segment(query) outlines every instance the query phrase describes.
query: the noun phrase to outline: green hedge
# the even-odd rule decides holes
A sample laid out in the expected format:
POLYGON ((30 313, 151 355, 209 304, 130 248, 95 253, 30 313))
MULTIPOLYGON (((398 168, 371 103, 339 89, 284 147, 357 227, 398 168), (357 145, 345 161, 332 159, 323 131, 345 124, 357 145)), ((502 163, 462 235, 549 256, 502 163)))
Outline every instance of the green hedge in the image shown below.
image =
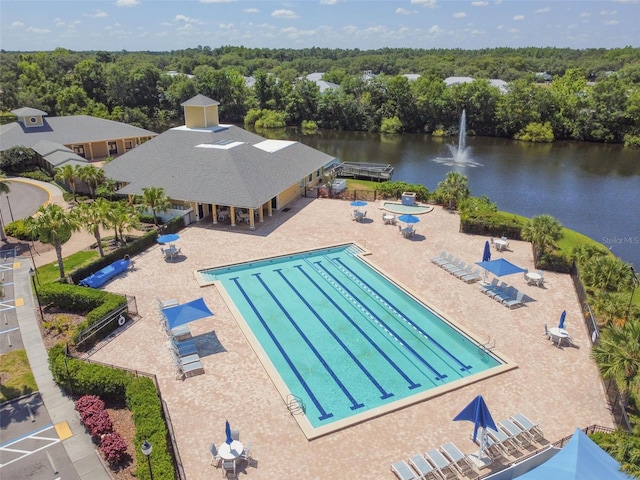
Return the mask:
POLYGON ((57 344, 49 350, 49 365, 55 381, 65 390, 72 389, 74 395, 94 395, 113 400, 125 400, 127 406, 131 412, 136 431, 134 443, 129 451, 136 455, 137 479, 150 480, 148 465, 144 459, 139 446, 148 439, 153 445, 153 454, 150 458, 155 479, 173 479, 177 478, 169 448, 168 431, 163 415, 159 395, 151 378, 135 376, 129 372, 108 366, 89 363, 72 357, 65 356, 65 348, 63 344, 57 344))
POLYGON ((460 228, 463 233, 499 237, 505 236, 510 239, 521 240, 522 223, 516 218, 510 218, 503 215, 496 214, 472 218, 474 217, 465 216, 461 214, 460 221, 460 228))
POLYGON ((20 219, 5 225, 5 231, 6 235, 22 240, 29 241, 33 241, 38 239, 38 235, 30 231, 24 219, 20 219))
MULTIPOLYGON (((85 321, 77 325, 71 333, 72 338, 76 339, 79 334, 110 312, 127 303, 126 297, 121 295, 80 286, 56 283, 43 284, 39 289, 40 302, 45 305, 53 305, 72 312, 88 312, 85 317, 85 321)), ((103 335, 106 335, 118 327, 117 322, 115 322, 112 328, 103 330, 103 335)))

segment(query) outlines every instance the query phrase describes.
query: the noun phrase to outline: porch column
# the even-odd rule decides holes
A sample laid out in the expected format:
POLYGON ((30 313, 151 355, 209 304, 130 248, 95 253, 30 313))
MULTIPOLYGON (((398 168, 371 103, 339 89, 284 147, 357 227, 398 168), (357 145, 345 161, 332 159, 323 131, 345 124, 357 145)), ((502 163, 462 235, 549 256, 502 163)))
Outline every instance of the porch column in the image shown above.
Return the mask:
POLYGON ((249 210, 249 221, 250 229, 253 230, 255 229, 254 213, 255 209, 251 208, 249 210))
POLYGON ((236 226, 235 219, 235 208, 234 206, 230 206, 230 216, 231 226, 234 227, 236 226))
POLYGON ((215 204, 211 204, 212 206, 212 213, 213 223, 214 225, 217 224, 217 205, 215 204))
POLYGON ((272 204, 270 200, 268 203, 268 212, 267 212, 269 217, 273 216, 272 215, 272 204))
POLYGON ((259 221, 260 223, 264 222, 264 215, 263 210, 264 212, 264 206, 261 206, 259 210, 259 221))

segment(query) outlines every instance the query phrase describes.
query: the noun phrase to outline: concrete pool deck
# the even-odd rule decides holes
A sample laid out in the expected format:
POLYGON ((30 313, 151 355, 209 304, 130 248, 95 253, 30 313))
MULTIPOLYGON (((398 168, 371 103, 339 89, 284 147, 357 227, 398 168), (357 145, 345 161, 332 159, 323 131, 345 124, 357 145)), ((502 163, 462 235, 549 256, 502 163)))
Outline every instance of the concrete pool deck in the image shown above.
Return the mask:
MULTIPOLYGON (((348 201, 298 199, 287 212, 277 212, 252 231, 247 228, 205 224, 191 226, 182 231, 178 245, 185 257, 166 263, 157 245, 134 258, 134 269, 108 283, 106 290, 135 295, 141 318, 94 354, 92 359, 156 374, 171 416, 187 478, 191 480, 210 478, 221 473, 210 466, 209 443, 223 443, 226 418, 245 444, 251 442, 255 466, 246 468, 246 479, 323 478, 393 479, 389 464, 452 441, 467 454, 478 449, 469 439, 473 426, 468 422, 452 422, 452 418, 478 394, 483 395, 496 421, 518 412, 541 424, 547 440, 554 441, 590 424, 614 427, 596 366, 590 359, 590 341, 582 321, 580 306, 569 276, 545 272, 545 289, 527 285, 519 273, 501 279, 525 292, 531 299, 524 307, 510 310, 480 293, 478 284, 465 284, 429 261, 444 249, 469 262, 480 261, 486 237, 459 233, 459 216, 439 207, 420 217, 415 238, 406 239, 379 218, 363 223, 351 221, 348 201), (394 412, 308 442, 304 436, 215 286, 199 288, 193 272, 205 268, 346 242, 356 242, 371 252, 367 259, 447 317, 480 338, 496 343, 496 348, 518 364, 518 368, 394 412), (206 374, 180 381, 175 379, 165 333, 158 321, 157 299, 175 298, 184 303, 202 295, 215 317, 190 323, 192 333, 205 348, 201 354, 206 374), (566 326, 576 347, 557 348, 543 337, 544 325, 555 326, 563 309, 567 311, 566 326)), ((508 251, 492 253, 493 259, 503 257, 524 268, 533 269, 531 245, 513 240, 508 251)))

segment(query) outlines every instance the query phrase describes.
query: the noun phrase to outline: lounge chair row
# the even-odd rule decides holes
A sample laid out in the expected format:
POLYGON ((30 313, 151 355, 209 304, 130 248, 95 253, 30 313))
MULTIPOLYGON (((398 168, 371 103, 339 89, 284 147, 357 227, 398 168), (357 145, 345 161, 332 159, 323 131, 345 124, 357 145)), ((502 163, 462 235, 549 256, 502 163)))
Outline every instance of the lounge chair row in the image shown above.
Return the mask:
POLYGON ((177 341, 175 338, 171 338, 168 343, 173 359, 174 368, 176 375, 176 379, 183 379, 205 373, 204 368, 200 360, 196 345, 194 340, 177 341))
POLYGON ((458 278, 467 283, 472 283, 481 280, 481 271, 479 267, 473 268, 473 264, 467 264, 458 257, 454 259, 452 254, 448 254, 444 250, 439 256, 431 258, 432 263, 434 263, 458 278))
POLYGON ((467 456, 462 453, 454 443, 450 442, 441 446, 440 449, 434 449, 427 451, 424 455, 418 454, 411 456, 407 462, 403 460, 396 462, 391 465, 391 471, 401 480, 427 479, 436 480, 442 480, 462 478, 475 473, 473 465, 467 456))
POLYGON ((524 305, 524 293, 512 286, 508 286, 505 282, 501 282, 498 286, 498 279, 494 278, 491 284, 481 286, 480 291, 490 297, 511 309, 524 305))
POLYGON ((528 453, 528 449, 538 443, 544 441, 544 436, 539 426, 531 421, 522 413, 518 413, 497 423, 498 430, 487 429, 488 437, 488 445, 486 451, 492 459, 509 456, 517 456, 521 452, 528 453))

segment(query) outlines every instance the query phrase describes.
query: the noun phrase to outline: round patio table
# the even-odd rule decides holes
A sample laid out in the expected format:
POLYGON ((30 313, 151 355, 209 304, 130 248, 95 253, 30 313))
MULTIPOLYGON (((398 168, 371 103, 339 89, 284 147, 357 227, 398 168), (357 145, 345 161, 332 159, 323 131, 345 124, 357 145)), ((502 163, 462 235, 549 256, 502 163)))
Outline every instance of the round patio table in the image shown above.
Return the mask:
POLYGON ((219 446, 218 451, 219 456, 224 460, 234 460, 240 457, 240 456, 244 450, 243 444, 238 440, 234 440, 230 445, 225 442, 219 446))

